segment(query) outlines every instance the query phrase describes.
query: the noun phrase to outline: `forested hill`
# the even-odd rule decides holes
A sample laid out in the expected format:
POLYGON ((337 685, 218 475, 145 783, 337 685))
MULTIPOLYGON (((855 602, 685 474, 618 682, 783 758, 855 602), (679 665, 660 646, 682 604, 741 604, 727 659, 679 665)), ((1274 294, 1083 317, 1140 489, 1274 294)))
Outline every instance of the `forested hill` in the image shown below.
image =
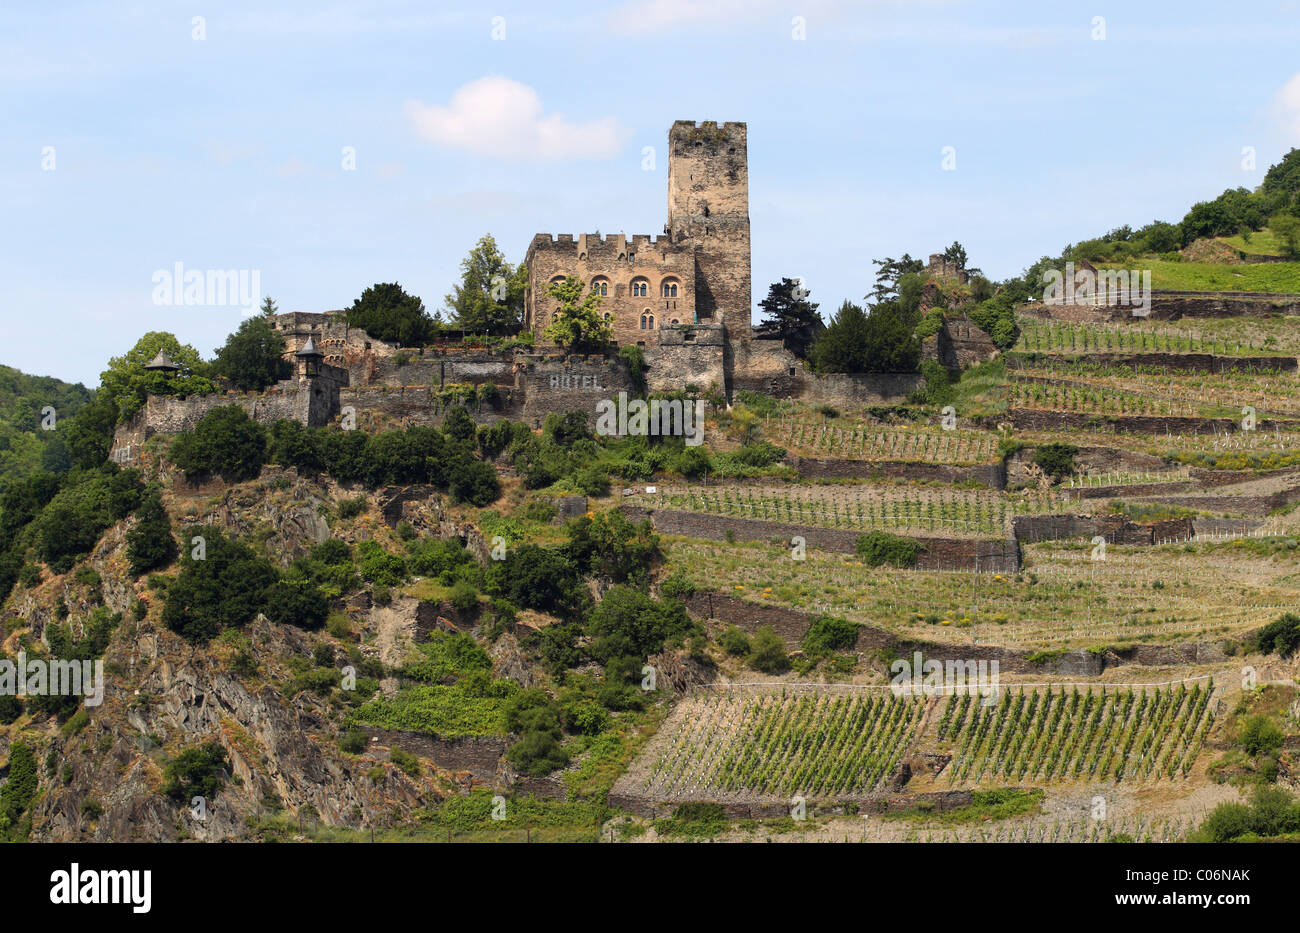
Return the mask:
POLYGON ((56 432, 42 430, 42 410, 49 406, 53 408, 55 419, 68 418, 92 399, 94 393, 81 384, 68 383, 52 377, 28 375, 15 368, 0 365, 0 489, 5 488, 16 479, 29 475, 42 466, 51 471, 66 469, 66 449, 56 432))

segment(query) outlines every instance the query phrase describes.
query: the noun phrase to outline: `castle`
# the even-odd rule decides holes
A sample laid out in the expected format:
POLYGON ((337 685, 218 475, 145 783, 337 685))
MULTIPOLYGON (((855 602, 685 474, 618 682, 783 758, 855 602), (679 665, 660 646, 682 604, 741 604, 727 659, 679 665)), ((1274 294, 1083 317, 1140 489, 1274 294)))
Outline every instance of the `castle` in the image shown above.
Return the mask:
POLYGON ((748 209, 747 133, 746 124, 676 121, 669 131, 668 206, 664 236, 581 234, 577 236, 538 234, 533 238, 524 260, 529 273, 524 325, 540 344, 546 326, 559 315, 557 302, 547 294, 547 287, 572 274, 602 297, 602 311, 617 343, 653 347, 678 344, 675 334, 718 329, 724 346, 736 340, 747 345, 751 337, 750 223, 748 209))
POLYGON ((634 379, 615 354, 574 357, 549 344, 542 334, 559 309, 546 287, 573 274, 598 292, 616 344, 644 347, 646 386, 652 391, 714 392, 730 401, 738 390, 847 406, 897 402, 919 383, 918 375, 907 373, 813 375, 777 340, 764 338, 751 327, 751 277, 746 124, 676 121, 669 131, 667 222, 664 235, 535 235, 526 253, 527 282, 523 325, 536 341, 533 349, 488 349, 457 346, 398 348, 349 325, 344 311, 281 313, 272 319, 296 368, 293 376, 261 393, 231 393, 186 398, 151 396, 132 421, 117 428, 111 456, 120 463, 133 462, 148 437, 190 429, 212 407, 237 404, 263 424, 285 417, 312 426, 335 423, 351 413, 360 428, 440 422, 451 405, 468 402, 477 421, 513 418, 538 428, 547 413, 584 410, 594 419, 596 404, 621 390, 634 391, 634 379))

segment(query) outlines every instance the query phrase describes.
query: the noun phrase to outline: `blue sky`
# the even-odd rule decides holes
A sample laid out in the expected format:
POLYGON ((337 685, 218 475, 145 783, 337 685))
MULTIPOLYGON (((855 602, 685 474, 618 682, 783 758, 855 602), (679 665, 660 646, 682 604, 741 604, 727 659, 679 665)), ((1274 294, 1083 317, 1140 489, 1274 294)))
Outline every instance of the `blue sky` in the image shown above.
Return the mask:
POLYGON ((170 330, 208 355, 242 319, 237 307, 155 306, 153 274, 171 268, 255 270, 283 311, 346 307, 369 283, 397 280, 436 311, 475 239, 489 231, 516 263, 534 232, 660 233, 666 216, 666 130, 675 119, 748 122, 755 303, 780 276, 802 276, 825 311, 869 291, 873 258, 935 252, 959 238, 976 264, 996 278, 1016 273, 1041 255, 1122 224, 1179 219, 1191 204, 1238 185, 1256 186, 1268 165, 1300 141, 1300 2, 874 2, 823 0, 659 0, 529 3, 72 3, 7 0, 0 10, 0 363, 95 385, 105 362, 149 330, 170 330), (644 146, 656 148, 656 170, 642 170, 644 146), (941 168, 946 145, 956 149, 956 170, 941 168), (1256 149, 1256 170, 1241 167, 1246 146, 1256 149), (355 170, 344 170, 344 146, 355 150, 355 170), (1104 16, 1105 39, 1091 38, 1104 16))

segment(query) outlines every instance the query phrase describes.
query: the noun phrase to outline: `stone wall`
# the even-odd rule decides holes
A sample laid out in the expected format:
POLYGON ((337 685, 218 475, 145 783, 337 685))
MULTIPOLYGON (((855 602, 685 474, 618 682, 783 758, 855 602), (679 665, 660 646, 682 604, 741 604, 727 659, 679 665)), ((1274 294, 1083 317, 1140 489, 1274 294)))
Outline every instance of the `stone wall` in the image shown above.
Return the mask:
POLYGON ((116 427, 110 451, 110 459, 123 464, 135 462, 144 443, 155 434, 172 435, 193 429, 204 416, 214 409, 230 406, 240 407, 252 418, 265 425, 284 418, 313 426, 325 425, 337 410, 341 388, 335 379, 320 377, 310 381, 286 380, 276 384, 263 393, 224 393, 181 398, 170 396, 148 396, 145 405, 127 422, 116 427))
POLYGON ((452 771, 469 772, 476 783, 495 784, 501 759, 505 752, 508 739, 498 736, 475 736, 447 739, 417 732, 390 730, 362 726, 369 744, 401 748, 415 755, 428 759, 441 768, 452 771))

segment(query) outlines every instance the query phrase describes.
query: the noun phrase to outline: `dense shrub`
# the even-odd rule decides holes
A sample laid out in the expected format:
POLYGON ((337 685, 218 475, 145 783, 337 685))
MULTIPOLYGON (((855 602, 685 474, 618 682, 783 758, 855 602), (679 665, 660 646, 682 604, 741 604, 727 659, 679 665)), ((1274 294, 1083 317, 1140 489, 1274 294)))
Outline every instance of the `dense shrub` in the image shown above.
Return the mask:
POLYGON ((211 375, 227 380, 241 390, 259 392, 273 384, 292 375, 292 365, 284 358, 285 341, 266 315, 258 315, 245 320, 216 352, 211 368, 211 375))
POLYGON ((568 763, 568 756, 562 746, 562 715, 559 705, 543 690, 535 688, 520 692, 507 707, 506 722, 508 730, 521 734, 521 738, 509 747, 506 757, 516 770, 534 777, 543 777, 568 763))
POLYGON ((255 478, 266 461, 267 449, 267 432, 240 407, 231 405, 215 408, 203 416, 192 431, 182 432, 173 439, 169 452, 170 459, 190 478, 214 474, 231 481, 240 481, 255 478))
POLYGON ((170 798, 187 803, 195 796, 202 796, 210 803, 224 783, 224 770, 229 762, 224 748, 216 741, 210 741, 181 752, 164 767, 165 782, 163 793, 170 798))
POLYGON ((605 664, 614 658, 630 659, 638 669, 647 656, 660 652, 668 642, 680 642, 693 627, 684 607, 675 601, 660 601, 627 586, 615 586, 610 589, 589 616, 585 629, 592 639, 589 649, 591 657, 605 664))
POLYGON ((566 618, 577 618, 591 601, 577 567, 559 550, 525 544, 509 550, 505 560, 491 562, 487 576, 487 587, 490 594, 505 598, 515 606, 550 613, 566 618))
POLYGON ((1074 472, 1074 457, 1079 453, 1079 448, 1074 445, 1063 443, 1042 444, 1035 448, 1033 462, 1051 477, 1059 479, 1074 472))
POLYGON ((751 641, 749 663, 755 669, 763 673, 774 674, 781 673, 789 669, 790 663, 784 642, 771 626, 762 626, 755 633, 751 641))
POLYGON ((1287 613, 1258 632, 1255 637, 1255 650, 1262 654, 1276 653, 1288 659, 1300 645, 1300 616, 1291 613, 1287 613))
POLYGON ((876 567, 888 565, 903 568, 914 566, 918 555, 923 548, 919 542, 880 531, 874 531, 857 537, 856 552, 867 566, 876 567))
POLYGON ((104 530, 133 511, 139 504, 143 490, 137 469, 119 471, 115 465, 106 465, 94 471, 74 471, 63 487, 45 506, 32 523, 29 533, 38 557, 59 573, 69 571, 79 556, 90 552, 104 530))
POLYGON ((851 648, 857 641, 859 628, 856 624, 845 619, 822 615, 813 620, 802 641, 802 649, 809 654, 822 654, 851 648))
POLYGON ((274 568, 242 543, 228 540, 219 529, 208 527, 196 530, 204 540, 202 559, 196 559, 192 549, 182 553, 180 573, 168 587, 161 619, 167 627, 193 642, 205 642, 227 628, 243 626, 264 609, 267 592, 278 576, 274 568))
POLYGON ((569 540, 563 551, 581 572, 598 574, 619 583, 628 583, 642 587, 648 585, 650 568, 660 555, 659 539, 648 520, 633 523, 616 509, 590 517, 582 516, 569 522, 567 528, 569 540))
POLYGON ((279 580, 267 589, 263 611, 272 622, 290 625, 306 629, 316 629, 322 627, 328 614, 328 599, 322 591, 310 582, 297 580, 279 580))
POLYGON ((139 576, 151 570, 167 566, 177 555, 177 546, 172 533, 170 521, 162 502, 160 491, 157 486, 151 486, 146 492, 136 513, 136 524, 127 535, 127 553, 131 575, 139 576))

